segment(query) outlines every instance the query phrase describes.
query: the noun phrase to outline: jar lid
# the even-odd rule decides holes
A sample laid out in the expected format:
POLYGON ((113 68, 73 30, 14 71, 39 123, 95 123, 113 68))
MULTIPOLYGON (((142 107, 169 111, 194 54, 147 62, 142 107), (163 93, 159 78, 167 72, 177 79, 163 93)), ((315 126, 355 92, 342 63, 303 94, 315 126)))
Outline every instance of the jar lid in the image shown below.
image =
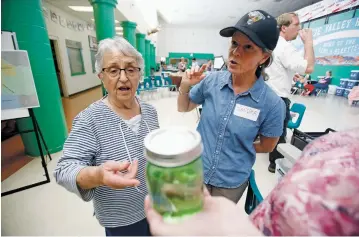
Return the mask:
POLYGON ((202 153, 203 149, 200 134, 196 130, 192 130, 184 127, 169 127, 167 128, 161 128, 150 132, 146 137, 144 141, 145 149, 145 153, 146 157, 149 162, 159 166, 166 167, 173 167, 182 166, 191 162, 199 157, 202 153))

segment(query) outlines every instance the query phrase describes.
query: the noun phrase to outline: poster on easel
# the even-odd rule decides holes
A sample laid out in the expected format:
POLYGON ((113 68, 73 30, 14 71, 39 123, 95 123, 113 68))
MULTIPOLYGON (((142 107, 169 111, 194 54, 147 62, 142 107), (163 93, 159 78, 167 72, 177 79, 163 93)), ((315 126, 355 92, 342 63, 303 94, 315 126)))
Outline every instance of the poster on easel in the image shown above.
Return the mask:
POLYGON ((39 102, 29 60, 28 56, 27 51, 21 50, 12 50, 10 51, 2 51, 1 56, 1 94, 2 110, 19 109, 25 109, 39 107, 39 102))

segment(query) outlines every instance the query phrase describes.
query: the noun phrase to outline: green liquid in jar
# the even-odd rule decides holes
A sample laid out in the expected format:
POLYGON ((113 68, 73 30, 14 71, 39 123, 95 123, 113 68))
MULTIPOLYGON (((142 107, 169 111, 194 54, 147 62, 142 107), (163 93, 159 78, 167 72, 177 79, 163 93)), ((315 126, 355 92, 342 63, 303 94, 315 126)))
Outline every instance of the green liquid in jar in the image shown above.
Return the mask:
POLYGON ((177 167, 161 167, 148 162, 147 165, 147 184, 152 200, 154 209, 161 214, 166 222, 175 222, 202 210, 203 204, 203 169, 201 157, 198 157, 197 159, 188 164, 177 167))

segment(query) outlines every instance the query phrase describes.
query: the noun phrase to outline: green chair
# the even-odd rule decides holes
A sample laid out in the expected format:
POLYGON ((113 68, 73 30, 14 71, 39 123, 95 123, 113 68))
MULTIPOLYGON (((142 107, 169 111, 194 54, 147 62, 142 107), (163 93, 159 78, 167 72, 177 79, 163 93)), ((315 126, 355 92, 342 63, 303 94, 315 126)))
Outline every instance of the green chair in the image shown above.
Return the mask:
POLYGON ((257 186, 255 179, 255 173, 253 169, 250 174, 248 187, 247 194, 245 202, 245 212, 249 215, 263 200, 263 198, 257 186))
POLYGON ((157 90, 158 89, 153 86, 151 78, 148 77, 144 79, 143 83, 140 83, 138 89, 137 88, 137 93, 139 96, 141 92, 151 92, 151 96, 152 95, 154 91, 155 93, 157 90))
POLYGON ((288 123, 287 128, 292 129, 297 129, 300 125, 304 115, 306 108, 306 106, 302 104, 296 103, 294 103, 291 107, 290 112, 298 114, 298 117, 296 121, 294 123, 293 121, 293 117, 288 123))

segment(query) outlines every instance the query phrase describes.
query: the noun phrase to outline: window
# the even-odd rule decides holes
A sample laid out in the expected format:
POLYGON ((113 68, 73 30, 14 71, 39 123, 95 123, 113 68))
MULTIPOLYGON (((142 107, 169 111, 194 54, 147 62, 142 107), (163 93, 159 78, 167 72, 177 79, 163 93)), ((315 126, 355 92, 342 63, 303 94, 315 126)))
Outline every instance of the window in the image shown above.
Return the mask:
POLYGON ((74 41, 70 40, 66 40, 67 54, 68 52, 69 62, 70 66, 71 76, 81 75, 86 74, 84 67, 83 59, 82 54, 82 47, 81 42, 74 41))

